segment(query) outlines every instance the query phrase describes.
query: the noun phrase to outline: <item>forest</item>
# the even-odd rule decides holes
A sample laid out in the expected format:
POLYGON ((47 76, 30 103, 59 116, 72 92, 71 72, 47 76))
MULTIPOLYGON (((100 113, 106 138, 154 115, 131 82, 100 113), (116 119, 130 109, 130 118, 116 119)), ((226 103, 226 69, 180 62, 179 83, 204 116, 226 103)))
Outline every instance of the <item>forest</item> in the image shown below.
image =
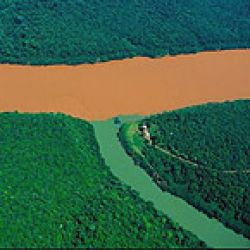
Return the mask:
POLYGON ((39 65, 93 63, 137 56, 157 57, 214 50, 245 48, 250 48, 250 13, 249 0, 178 0, 63 0, 0 0, 0 63, 11 63, 39 65))
POLYGON ((233 229, 249 238, 250 226, 250 189, 249 185, 250 181, 250 100, 238 100, 238 101, 219 103, 211 103, 182 109, 148 117, 138 123, 124 124, 120 130, 119 137, 121 142, 128 154, 131 155, 135 162, 143 168, 161 188, 181 197, 189 203, 205 213, 210 217, 214 217, 221 221, 224 225, 233 229), (143 137, 143 126, 147 126, 149 130, 151 141, 143 137), (130 133, 136 130, 131 128, 137 126, 137 131, 138 132, 130 133))
POLYGON ((13 113, 0 113, 0 244, 0 248, 54 248, 68 248, 79 247, 83 248, 112 247, 118 248, 123 247, 136 247, 140 248, 151 247, 207 247, 197 237, 190 232, 184 230, 165 215, 153 207, 152 203, 142 201, 137 193, 114 177, 102 158, 95 137, 92 125, 82 120, 61 114, 24 114, 13 112, 13 113))

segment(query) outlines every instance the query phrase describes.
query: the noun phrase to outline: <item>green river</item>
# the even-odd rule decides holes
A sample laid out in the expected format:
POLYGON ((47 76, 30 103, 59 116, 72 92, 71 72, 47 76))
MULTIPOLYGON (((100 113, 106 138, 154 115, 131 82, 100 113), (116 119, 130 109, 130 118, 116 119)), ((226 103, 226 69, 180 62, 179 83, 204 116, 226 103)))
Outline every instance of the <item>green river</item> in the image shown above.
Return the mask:
MULTIPOLYGON (((97 139, 100 146, 101 153, 112 172, 116 176, 124 183, 130 186, 140 194, 140 197, 147 201, 151 201, 157 209, 162 211, 175 221, 179 223, 182 227, 194 233, 209 246, 215 248, 250 248, 250 241, 242 236, 227 228, 218 221, 214 219, 210 219, 203 213, 191 206, 183 200, 167 192, 162 192, 160 188, 154 183, 144 170, 134 164, 133 160, 125 153, 117 137, 117 127, 112 120, 93 122, 97 139)), ((140 116, 129 116, 127 117, 121 117, 122 122, 140 119, 140 116)))

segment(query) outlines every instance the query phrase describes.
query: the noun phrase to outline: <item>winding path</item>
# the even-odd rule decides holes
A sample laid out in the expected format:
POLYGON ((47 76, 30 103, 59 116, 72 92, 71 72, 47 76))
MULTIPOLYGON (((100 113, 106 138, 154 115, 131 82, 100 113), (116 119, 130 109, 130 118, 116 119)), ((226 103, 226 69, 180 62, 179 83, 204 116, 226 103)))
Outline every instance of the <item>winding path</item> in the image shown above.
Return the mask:
MULTIPOLYGON (((173 153, 169 150, 163 148, 156 144, 154 144, 150 137, 150 133, 148 138, 143 137, 150 143, 148 144, 152 147, 153 147, 164 154, 176 159, 184 163, 186 163, 194 167, 211 170, 207 167, 203 165, 197 163, 191 160, 186 159, 180 155, 175 154, 173 153)), ((242 171, 236 170, 224 170, 222 171, 214 169, 214 171, 217 171, 228 174, 234 174, 240 172, 248 174, 250 173, 250 169, 240 170, 242 171)), ((134 132, 139 134, 140 136, 141 134, 139 130, 138 127, 137 127, 134 132)), ((142 157, 146 160, 146 159, 139 149, 137 151, 139 152, 142 157)), ((149 166, 153 169, 151 165, 148 163, 149 166)), ((147 131, 149 130, 147 129, 146 129, 147 131)))
MULTIPOLYGON (((165 149, 164 149, 157 145, 153 145, 153 147, 165 154, 177 159, 180 161, 187 163, 190 165, 195 166, 193 167, 203 168, 203 169, 205 168, 210 169, 205 166, 201 165, 190 160, 188 160, 180 156, 176 155, 169 151, 165 149)), ((220 172, 228 174, 234 174, 240 171, 237 170, 224 170, 220 172)), ((250 173, 250 170, 248 169, 241 171, 240 172, 248 174, 250 173)), ((216 170, 214 171, 218 171, 220 170, 216 170)))

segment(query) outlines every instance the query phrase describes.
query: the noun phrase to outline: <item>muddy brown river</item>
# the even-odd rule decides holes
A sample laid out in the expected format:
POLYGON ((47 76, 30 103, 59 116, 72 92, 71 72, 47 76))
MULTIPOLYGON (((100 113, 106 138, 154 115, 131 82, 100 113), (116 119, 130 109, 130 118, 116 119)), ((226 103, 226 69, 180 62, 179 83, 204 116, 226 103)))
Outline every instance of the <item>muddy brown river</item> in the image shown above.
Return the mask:
POLYGON ((105 119, 120 114, 148 114, 213 101, 220 101, 250 97, 250 50, 234 50, 236 51, 206 52, 193 55, 182 55, 174 57, 166 57, 157 59, 137 58, 92 65, 66 66, 32 66, 0 65, 0 111, 45 112, 62 112, 90 120, 105 119))

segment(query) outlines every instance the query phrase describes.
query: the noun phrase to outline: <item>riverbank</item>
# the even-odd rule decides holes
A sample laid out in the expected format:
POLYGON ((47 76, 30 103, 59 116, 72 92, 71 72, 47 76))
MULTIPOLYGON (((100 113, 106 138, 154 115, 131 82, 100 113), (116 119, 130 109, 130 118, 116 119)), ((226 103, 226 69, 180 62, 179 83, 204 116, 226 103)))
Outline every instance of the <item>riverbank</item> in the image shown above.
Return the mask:
POLYGON ((250 50, 232 50, 228 51, 206 52, 190 55, 181 55, 174 57, 166 57, 154 59, 144 58, 136 58, 91 65, 67 66, 36 66, 0 65, 0 111, 43 112, 61 112, 90 120, 106 119, 121 114, 151 114, 201 103, 230 100, 250 97, 250 50))

